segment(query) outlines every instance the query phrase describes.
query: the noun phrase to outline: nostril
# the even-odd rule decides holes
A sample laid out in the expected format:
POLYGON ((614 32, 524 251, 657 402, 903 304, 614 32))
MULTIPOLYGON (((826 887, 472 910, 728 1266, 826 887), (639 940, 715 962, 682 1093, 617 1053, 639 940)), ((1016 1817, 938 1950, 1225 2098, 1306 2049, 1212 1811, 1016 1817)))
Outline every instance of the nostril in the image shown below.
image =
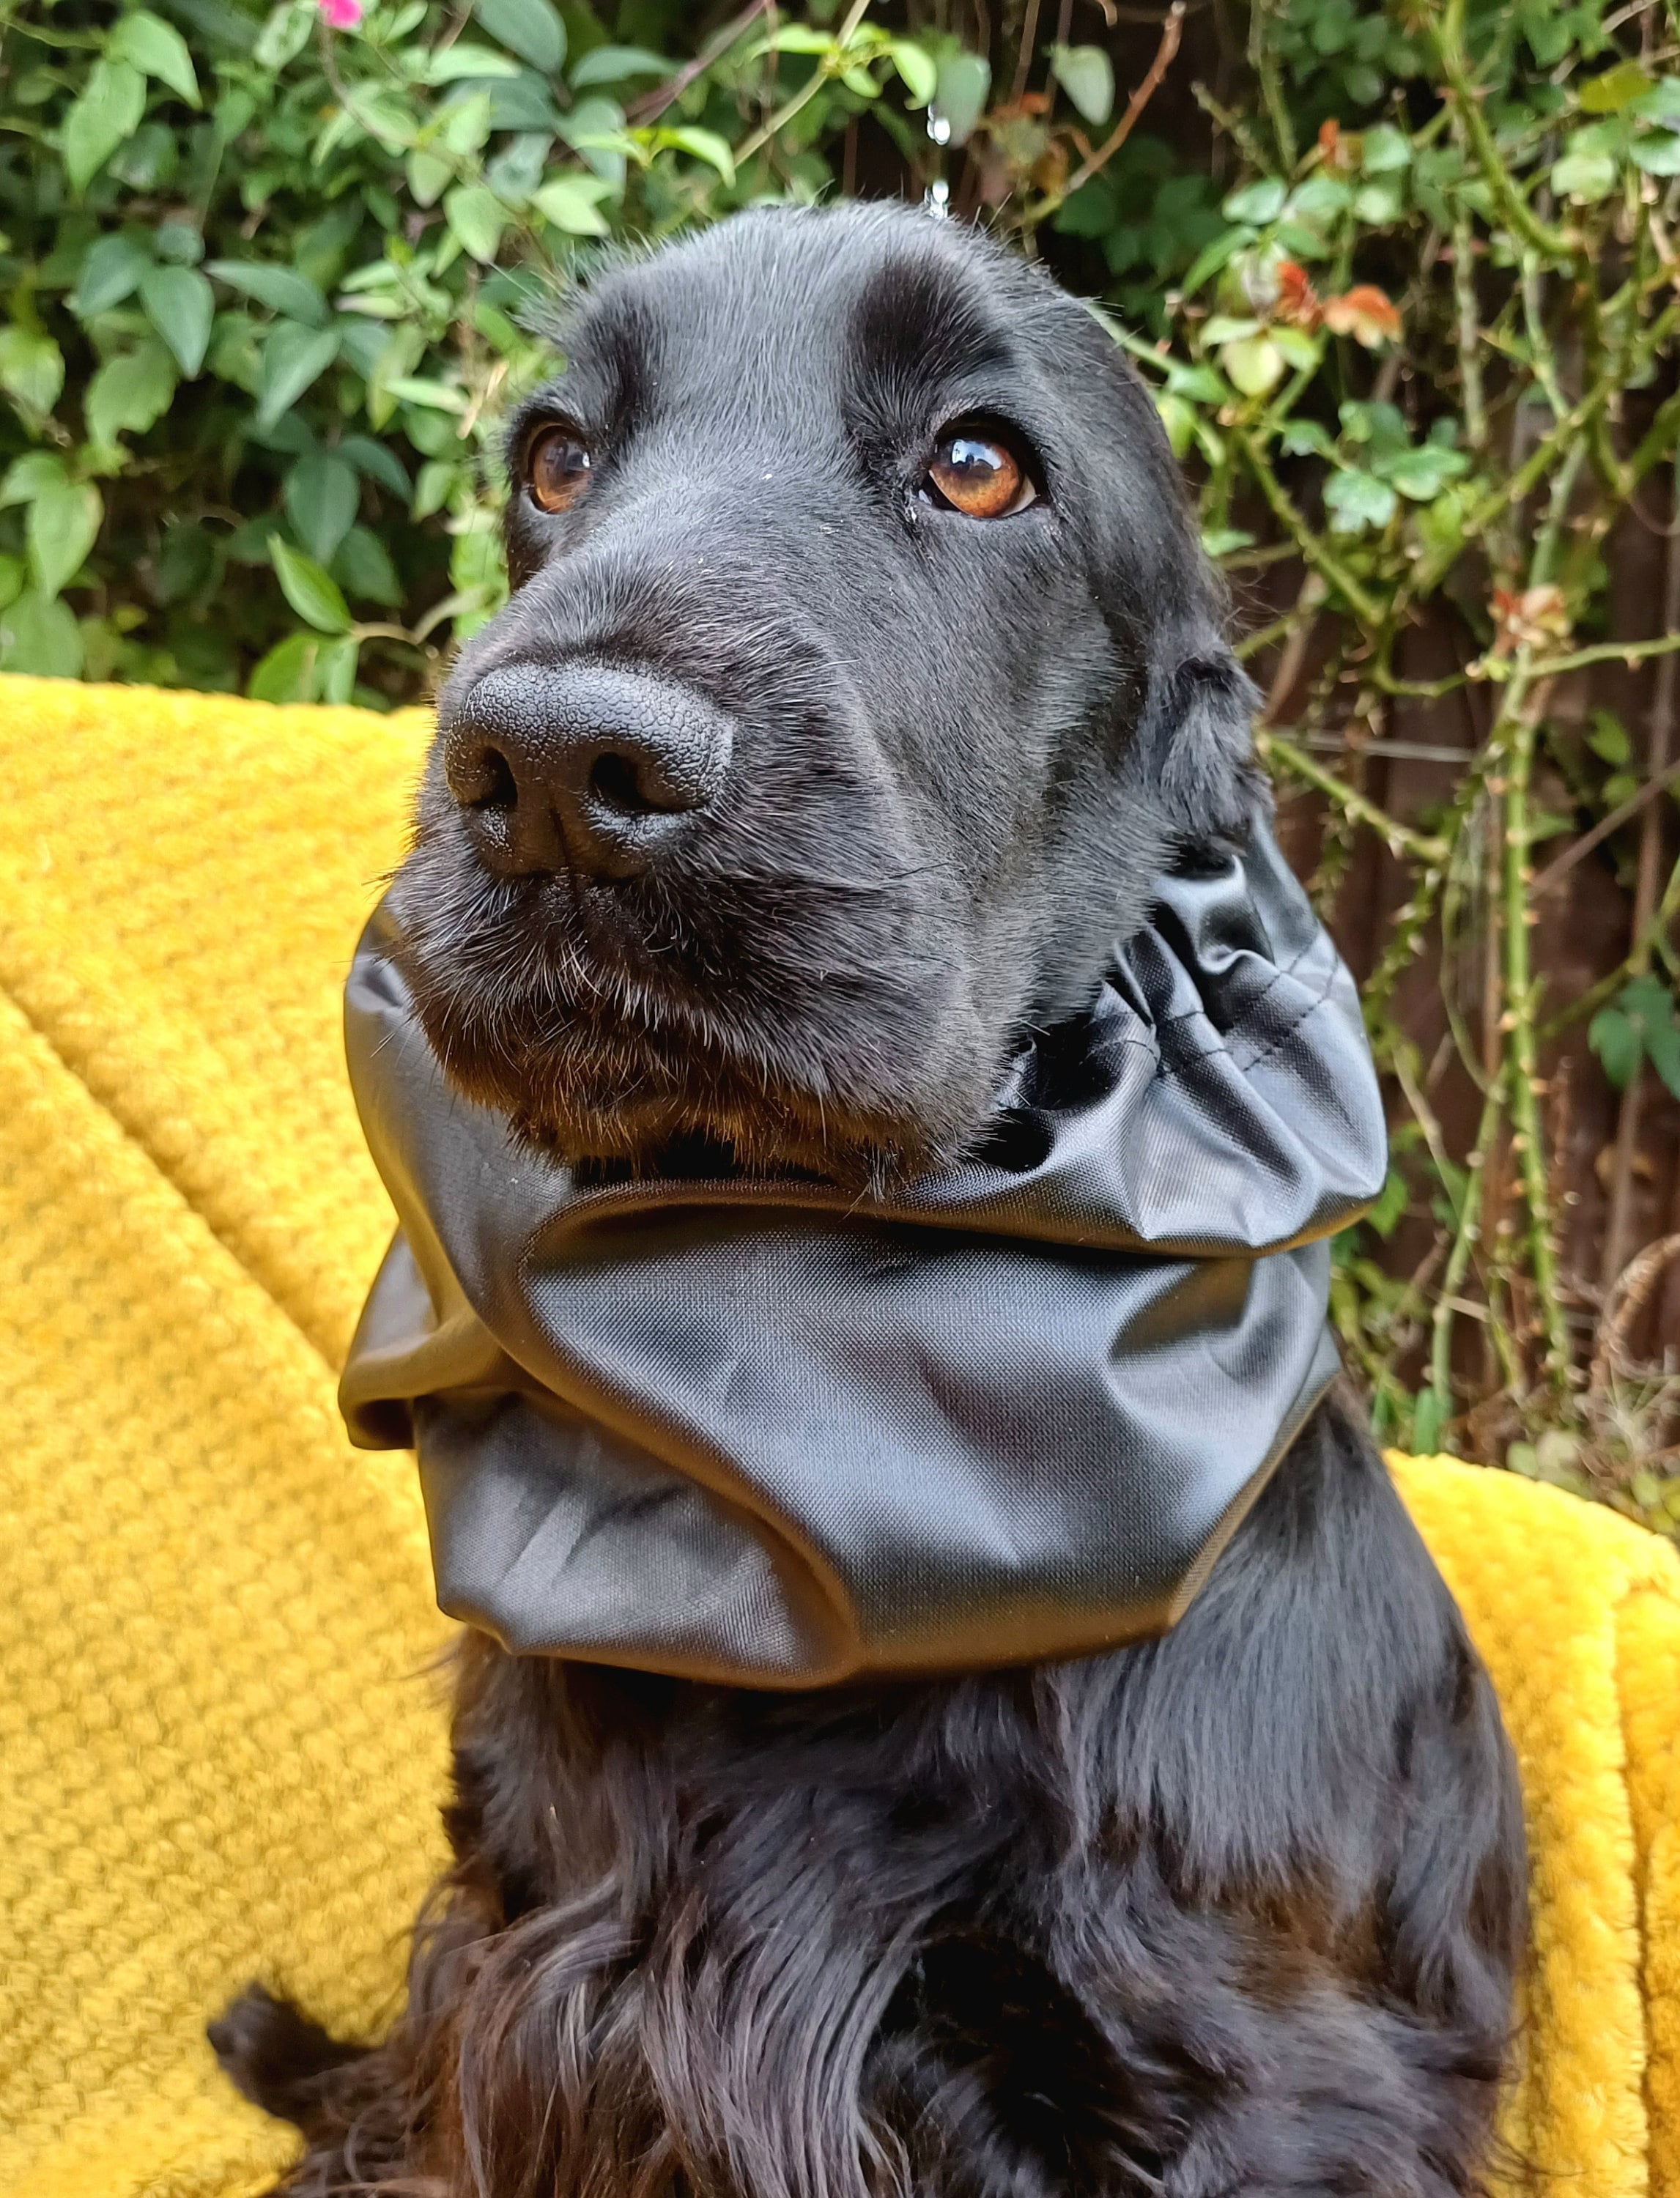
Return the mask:
POLYGON ((514 770, 505 753, 491 741, 479 741, 465 747, 452 747, 446 761, 446 776, 453 799, 463 809, 511 810, 518 805, 518 788, 514 770))
POLYGON ((596 757, 590 770, 588 782, 590 794, 601 803, 626 817, 639 817, 652 813, 658 805, 645 791, 634 761, 624 753, 611 751, 596 757))

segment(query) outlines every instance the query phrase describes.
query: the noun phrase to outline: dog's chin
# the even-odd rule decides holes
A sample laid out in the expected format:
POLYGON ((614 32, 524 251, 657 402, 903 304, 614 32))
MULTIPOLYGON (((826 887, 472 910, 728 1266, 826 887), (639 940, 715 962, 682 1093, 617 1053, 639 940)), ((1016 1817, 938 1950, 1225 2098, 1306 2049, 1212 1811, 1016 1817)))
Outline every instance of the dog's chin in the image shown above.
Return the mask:
MULTIPOLYGON (((881 1090, 898 1093, 901 1104, 887 1105, 873 1092, 842 1092, 823 1061, 784 1061, 768 1046, 745 1057, 707 1045, 685 1028, 616 1026, 596 1014, 544 1019, 546 1028, 460 1016, 422 985, 416 989, 421 1022, 449 1084, 463 1096, 501 1114, 520 1145, 597 1180, 792 1178, 821 1182, 852 1191, 886 1190, 962 1157, 983 1134, 982 1108, 952 1104, 952 1084, 942 1079, 922 1105, 916 1102, 926 1065, 874 1063, 881 1090)), ((984 1093, 985 1073, 976 1072, 973 1088, 984 1093)))

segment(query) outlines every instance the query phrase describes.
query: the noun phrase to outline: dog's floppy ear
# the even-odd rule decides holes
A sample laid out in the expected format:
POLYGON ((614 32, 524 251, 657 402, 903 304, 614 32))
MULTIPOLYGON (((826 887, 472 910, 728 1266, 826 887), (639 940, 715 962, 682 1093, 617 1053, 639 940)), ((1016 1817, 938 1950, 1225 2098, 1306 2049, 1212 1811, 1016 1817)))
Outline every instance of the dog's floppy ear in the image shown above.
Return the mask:
POLYGON ((1119 346, 1090 320, 1081 339, 1094 369, 1085 385, 1097 410, 1089 444, 1104 456, 1093 469, 1099 584, 1113 631, 1120 635, 1143 689, 1127 744, 1122 773, 1127 794, 1161 815, 1170 831, 1189 845, 1244 832, 1260 781, 1253 759, 1252 728, 1259 698, 1224 638, 1227 606, 1221 581, 1205 555, 1196 514, 1153 398, 1119 346))
POLYGON ((1261 698, 1212 622, 1193 621, 1168 620, 1152 637, 1144 700, 1128 750, 1125 773, 1131 790, 1162 811, 1171 829, 1191 845, 1243 834, 1262 781, 1253 750, 1253 721, 1261 698))

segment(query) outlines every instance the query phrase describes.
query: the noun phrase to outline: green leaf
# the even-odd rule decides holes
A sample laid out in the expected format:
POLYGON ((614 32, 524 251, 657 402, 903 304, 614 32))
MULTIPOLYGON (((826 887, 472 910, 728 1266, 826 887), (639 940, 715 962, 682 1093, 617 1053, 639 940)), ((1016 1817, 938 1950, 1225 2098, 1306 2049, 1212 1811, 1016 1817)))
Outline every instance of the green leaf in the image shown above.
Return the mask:
POLYGON ((1357 220, 1369 227, 1390 227, 1400 219, 1404 211, 1404 203, 1399 192, 1387 183, 1363 186, 1354 195, 1353 212, 1357 220))
POLYGON ((316 284, 292 269, 272 263, 218 259, 207 262, 204 271, 228 286, 292 321, 318 329, 326 327, 329 316, 326 298, 316 284))
POLYGON ((660 142, 687 152, 714 168, 726 185, 733 185, 735 177, 733 153, 727 141, 718 134, 703 128, 686 125, 660 131, 660 142))
POLYGON ((119 18, 107 43, 106 52, 110 57, 125 61, 171 90, 195 108, 202 103, 197 78, 186 42, 177 28, 146 9, 136 9, 119 18))
POLYGON ((837 42, 831 33, 817 28, 798 25, 790 25, 780 28, 772 35, 761 40, 750 50, 754 56, 772 51, 814 55, 827 55, 836 50, 837 42))
POLYGON ((403 600, 400 583, 384 543, 367 526, 358 525, 349 530, 332 561, 332 573, 347 595, 390 608, 399 608, 403 600))
POLYGON ((1205 364, 1170 362, 1167 366, 1166 387, 1176 394, 1196 403, 1218 406, 1228 400, 1229 390, 1212 369, 1205 364))
POLYGON ((933 99, 938 85, 938 71, 932 55, 921 46, 910 39, 894 39, 887 48, 893 67, 910 95, 910 103, 916 108, 926 108, 933 99))
POLYGON ((1391 1167, 1387 1172, 1382 1191, 1365 1218, 1381 1239, 1386 1240, 1404 1214, 1409 1202, 1409 1186, 1403 1174, 1391 1167))
POLYGON ((315 634, 294 633, 268 651, 253 669, 246 691, 250 699, 277 705, 306 702, 314 700, 317 693, 317 665, 323 644, 315 634))
POLYGON ((270 556, 284 596, 294 610, 310 625, 325 634, 346 633, 352 621, 341 591, 328 573, 317 562, 288 545, 278 533, 270 540, 270 556))
POLYGON ((201 369, 208 346, 214 315, 214 294, 207 279, 195 269, 177 266, 151 268, 141 279, 140 295, 149 320, 171 351, 184 378, 193 379, 201 369))
POLYGON ((1595 152, 1570 153, 1555 163, 1550 172, 1550 184, 1556 195, 1578 204, 1590 204, 1603 200, 1614 189, 1616 180, 1615 164, 1607 154, 1595 152))
POLYGON ((1433 441, 1392 458, 1384 458, 1377 467, 1381 475, 1408 499, 1421 503, 1432 503, 1449 481, 1462 476, 1468 470, 1468 459, 1461 452, 1433 441))
POLYGON ((1227 219, 1263 228, 1281 215, 1288 195, 1285 184, 1279 179, 1268 177, 1243 187, 1228 195, 1220 209, 1227 219))
POLYGON ((1671 128, 1680 128, 1680 77, 1671 76, 1660 78, 1634 104, 1631 112, 1640 119, 1661 124, 1671 128))
POLYGON ((479 0, 474 11, 480 23, 491 37, 546 77, 554 78, 561 70, 566 58, 567 41, 564 22, 549 0, 479 0))
POLYGON ((1182 460, 1187 454, 1194 439, 1196 421, 1195 410, 1181 398, 1169 391, 1157 392, 1154 399, 1156 409, 1165 427, 1175 456, 1182 460))
POLYGON ((625 179, 627 140, 625 134, 625 119, 622 109, 611 99, 596 95, 582 99, 563 120, 560 133, 593 172, 621 189, 625 179))
POLYGON ((1292 456, 1311 455, 1334 461, 1334 445, 1322 425, 1310 419, 1296 418, 1286 422, 1280 433, 1280 447, 1292 456))
POLYGON ((67 302, 79 318, 86 320, 121 303, 136 290, 142 276, 153 264, 151 257, 133 238, 118 232, 99 237, 90 248, 78 277, 76 288, 67 302))
POLYGON ((613 185, 600 177, 567 174, 545 184, 533 195, 532 204, 553 224, 570 235, 604 236, 609 233, 608 224, 599 210, 602 201, 613 195, 613 185))
POLYGON ((1617 1090, 1625 1090, 1637 1070, 1645 1050, 1642 1025, 1615 1005, 1601 1009, 1589 1025, 1589 1043, 1598 1057, 1609 1081, 1617 1090))
POLYGON ((1259 333, 1262 325, 1258 319, 1216 314, 1205 323, 1201 332, 1204 342, 1215 346, 1226 343, 1247 340, 1259 333))
POLYGON ((322 642, 316 661, 315 679, 319 699, 325 703, 339 706, 348 704, 353 695, 359 643, 354 636, 347 634, 342 637, 322 642))
POLYGON ((573 87, 578 90, 642 78, 662 78, 671 73, 672 63, 663 56, 642 48, 608 44, 592 49, 578 62, 570 73, 573 87))
POLYGON ((61 136, 62 157, 73 189, 79 194, 116 149, 137 131, 145 109, 145 79, 141 71, 126 61, 102 57, 94 62, 84 87, 67 113, 61 136))
POLYGON ((464 392, 458 387, 424 378, 393 377, 385 386, 401 401, 427 410, 458 416, 466 413, 468 401, 464 392))
POLYGON ((1631 159, 1643 172, 1666 178, 1680 173, 1680 136, 1663 131, 1637 138, 1631 148, 1631 159))
POLYGON ((1092 45, 1068 46, 1055 44, 1050 48, 1051 72, 1085 122, 1095 128, 1105 125, 1113 112, 1114 93, 1113 63, 1105 49, 1092 45))
POLYGON ((169 265, 196 266, 204 256, 204 245, 201 231, 191 222, 167 221, 160 225, 153 234, 154 248, 159 259, 169 265))
POLYGON ((38 590, 45 596, 57 596, 81 568, 97 537, 104 510, 98 490, 91 483, 73 484, 67 481, 44 489, 29 505, 26 538, 30 570, 38 590))
POLYGON ((78 678, 83 671, 84 655, 83 639, 73 613, 62 601, 31 590, 20 596, 0 616, 0 670, 37 677, 78 678))
POLYGON ((287 319, 276 323, 263 348, 260 395, 256 416, 259 426, 272 427, 320 376, 337 357, 341 339, 337 329, 315 329, 287 319))
POLYGON ((984 113, 991 89, 991 73, 989 61, 980 55, 965 50, 949 51, 939 61, 933 105, 935 115, 948 124, 948 142, 959 147, 968 140, 984 113))
POLYGON ((523 209, 540 184, 548 157, 552 147, 552 138, 544 134, 523 134, 516 137, 487 164, 484 178, 504 205, 523 209))
POLYGON ((136 351, 109 360, 96 372, 88 386, 84 408, 89 440, 102 449, 113 449, 121 433, 145 433, 169 408, 177 381, 174 362, 169 352, 154 338, 136 351))
POLYGON ((1680 1025, 1675 1021, 1672 1000, 1669 1002, 1666 1019, 1648 1023, 1645 1032, 1646 1049, 1653 1068, 1671 1095, 1680 1100, 1680 1025))
POLYGON ((1220 352, 1220 364, 1230 381, 1242 395, 1254 398, 1268 393, 1282 377, 1287 367, 1283 354, 1269 335, 1255 334, 1224 343, 1220 352))
POLYGON ((1599 115, 1617 113, 1639 99, 1651 89, 1650 80, 1636 62, 1627 61, 1581 83, 1578 93, 1578 104, 1584 112, 1599 115))
POLYGON ((1252 546, 1255 537, 1243 530, 1230 528, 1220 528, 1204 532, 1201 538, 1203 551, 1210 560, 1218 561, 1240 550, 1252 546))
POLYGON ((1613 769, 1624 770, 1631 764, 1632 753, 1631 736, 1620 719, 1612 711, 1601 707, 1592 712, 1592 730, 1587 735, 1587 743, 1592 752, 1613 769))
POLYGON ((458 185, 445 195, 444 204, 448 227, 463 247, 473 258, 486 265, 493 264, 509 217, 509 211, 485 185, 458 185))
POLYGON ((43 416, 50 413, 63 387, 65 375, 64 358, 56 342, 44 332, 15 325, 0 328, 0 387, 26 410, 43 416))
POLYGON ((1361 148, 1361 168, 1367 176, 1388 174, 1408 167, 1412 157, 1411 142, 1406 133, 1391 125, 1377 124, 1363 132, 1361 148))
POLYGON ((1270 338, 1291 369, 1301 372, 1310 372, 1318 364, 1322 346, 1305 330, 1286 324, 1277 324, 1269 330, 1270 338))
POLYGON ((1357 468, 1341 468, 1331 475, 1324 488, 1324 502, 1331 515, 1331 531, 1339 533, 1358 533, 1369 526, 1386 526, 1398 507, 1394 489, 1371 474, 1357 468))
POLYGON ((1348 186, 1339 179, 1321 171, 1307 178, 1289 195, 1285 211, 1290 219, 1321 230, 1332 224, 1352 206, 1353 195, 1348 186))
POLYGON ((68 481, 68 475, 63 460, 55 452, 29 451, 15 460, 0 480, 0 509, 31 502, 52 486, 68 481))
POLYGON ((259 35, 253 57, 259 67, 276 75, 294 60, 309 43, 320 16, 316 0, 280 0, 268 15, 259 35))
POLYGON ((461 42, 436 50, 427 55, 421 81, 434 87, 463 79, 511 78, 519 75, 518 67, 508 55, 491 48, 461 42))
POLYGON ((308 555, 323 567, 328 565, 355 520, 360 497, 359 480, 354 468, 338 453, 316 452, 298 460, 287 472, 282 495, 284 507, 294 533, 308 555))
POLYGON ((368 436, 352 435, 345 437, 338 446, 338 455, 355 467, 358 472, 406 502, 411 488, 405 469, 394 452, 388 446, 368 436))
POLYGON ((417 149, 408 154, 405 172, 410 194, 420 206, 428 208, 435 203, 456 172, 454 163, 425 149, 417 149))

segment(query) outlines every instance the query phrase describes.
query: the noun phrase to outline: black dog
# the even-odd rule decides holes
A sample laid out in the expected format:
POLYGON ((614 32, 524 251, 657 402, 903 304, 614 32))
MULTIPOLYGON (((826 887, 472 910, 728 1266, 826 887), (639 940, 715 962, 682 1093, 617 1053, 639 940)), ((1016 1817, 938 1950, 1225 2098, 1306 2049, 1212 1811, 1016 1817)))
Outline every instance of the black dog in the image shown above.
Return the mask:
MULTIPOLYGON (((347 2050, 255 1992, 213 2033, 235 2079, 309 2139, 290 2189, 572 2198, 950 2198, 1357 2192, 1427 2198, 1475 2189, 1497 2101, 1523 1933, 1524 1855, 1514 1775, 1491 1692, 1449 1596, 1350 1411, 1334 1399, 1317 1410, 1177 1628, 1156 1643, 1034 1670, 778 1697, 504 1654, 479 1636, 462 1650, 451 1873, 416 1942, 407 2010, 384 2045, 347 2050)), ((447 690, 417 840, 394 897, 426 1028, 453 1079, 553 1150, 611 1169, 794 1168, 863 1184, 960 1154, 975 1137, 1020 1035, 1078 1010, 1164 864, 1243 820, 1251 695, 1221 636, 1221 606, 1152 404, 1098 324, 1048 282, 967 232, 904 212, 757 212, 602 280, 561 337, 568 370, 513 427, 512 603, 467 651, 447 690)))

